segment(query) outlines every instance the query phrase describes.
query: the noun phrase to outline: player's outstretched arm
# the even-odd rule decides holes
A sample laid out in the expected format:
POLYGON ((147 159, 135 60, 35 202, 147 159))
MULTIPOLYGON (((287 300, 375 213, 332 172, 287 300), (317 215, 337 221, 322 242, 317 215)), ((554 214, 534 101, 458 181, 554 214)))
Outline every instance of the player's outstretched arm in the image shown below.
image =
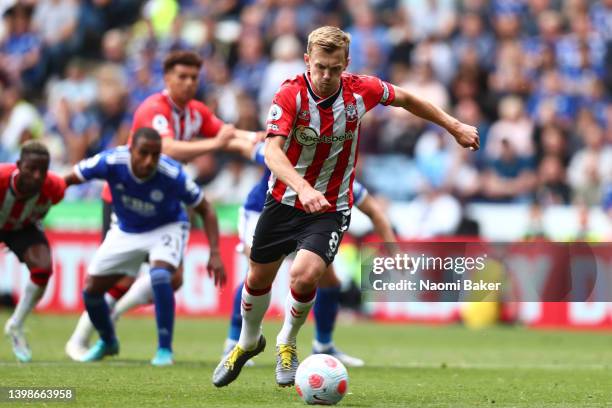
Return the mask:
POLYGON ((202 217, 204 224, 204 231, 207 237, 210 249, 210 254, 207 268, 209 276, 214 278, 215 285, 221 286, 226 283, 226 273, 221 259, 219 243, 219 230, 218 219, 215 211, 211 204, 205 198, 193 209, 202 217))
POLYGON ((395 98, 391 104, 393 106, 401 107, 422 118, 437 124, 447 130, 456 140, 461 146, 475 150, 479 150, 480 144, 477 128, 461 122, 445 112, 440 108, 424 99, 420 98, 404 89, 394 85, 395 94, 395 98))
POLYGON ((235 130, 236 137, 230 140, 224 149, 224 150, 240 154, 243 157, 252 160, 254 155, 254 151, 258 144, 265 139, 265 134, 263 131, 257 132, 251 131, 247 131, 240 129, 235 130))
POLYGON ((366 215, 368 216, 373 224, 375 232, 382 238, 384 242, 396 242, 396 238, 389 220, 376 200, 368 194, 357 207, 366 215))
POLYGON ((79 178, 73 170, 72 172, 64 176, 64 180, 66 184, 66 188, 72 185, 75 185, 82 184, 84 181, 79 178))
POLYGON ((265 161, 267 166, 275 176, 290 187, 297 192, 299 199, 307 213, 317 213, 326 211, 330 207, 330 203, 327 201, 322 193, 316 190, 302 177, 297 172, 287 157, 283 149, 285 138, 281 136, 272 136, 267 138, 265 149, 265 161))
POLYGON ((167 155, 178 161, 184 162, 188 162, 203 154, 225 148, 231 139, 235 137, 236 130, 233 125, 226 124, 222 126, 217 135, 213 138, 202 139, 193 141, 186 141, 178 140, 168 137, 162 138, 162 153, 167 155))

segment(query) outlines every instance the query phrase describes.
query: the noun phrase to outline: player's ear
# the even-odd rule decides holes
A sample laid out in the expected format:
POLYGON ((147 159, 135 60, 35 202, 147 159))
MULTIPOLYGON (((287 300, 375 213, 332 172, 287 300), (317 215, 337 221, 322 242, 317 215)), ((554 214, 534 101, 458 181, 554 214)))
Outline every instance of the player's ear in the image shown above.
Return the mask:
POLYGON ((348 57, 347 55, 346 62, 344 69, 346 70, 347 68, 350 64, 351 59, 349 55, 348 57))
POLYGON ((309 70, 310 72, 310 64, 309 55, 306 53, 304 53, 304 61, 308 72, 309 70))

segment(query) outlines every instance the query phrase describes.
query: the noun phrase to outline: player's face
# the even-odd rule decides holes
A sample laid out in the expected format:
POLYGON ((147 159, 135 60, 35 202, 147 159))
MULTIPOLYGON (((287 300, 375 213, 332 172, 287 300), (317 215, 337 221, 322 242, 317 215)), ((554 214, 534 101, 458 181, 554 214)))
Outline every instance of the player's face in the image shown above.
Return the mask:
POLYGON ((341 76, 348 64, 348 60, 343 49, 338 49, 330 53, 319 47, 314 47, 309 54, 304 54, 304 60, 309 71, 312 84, 316 93, 323 98, 331 95, 339 89, 341 76))
POLYGON ((198 87, 199 77, 199 70, 196 66, 180 65, 174 65, 173 69, 166 73, 164 77, 166 85, 171 97, 176 103, 185 104, 194 98, 198 87))
POLYGON ((140 179, 145 179, 151 176, 155 171, 159 162, 162 146, 161 141, 148 140, 144 138, 141 138, 130 147, 131 157, 131 165, 133 174, 140 179))
POLYGON ((26 154, 17 164, 19 171, 19 176, 17 180, 17 188, 21 194, 32 195, 38 193, 41 189, 46 178, 49 165, 49 159, 47 156, 35 154, 26 154))

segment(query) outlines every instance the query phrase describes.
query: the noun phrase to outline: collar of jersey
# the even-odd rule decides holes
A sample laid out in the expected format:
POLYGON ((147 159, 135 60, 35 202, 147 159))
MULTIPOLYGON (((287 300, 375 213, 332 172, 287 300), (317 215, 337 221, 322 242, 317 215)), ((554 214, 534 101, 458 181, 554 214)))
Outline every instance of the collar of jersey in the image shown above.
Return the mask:
POLYGON ((186 109, 182 109, 178 107, 178 106, 169 95, 169 91, 165 88, 162 92, 162 94, 166 97, 170 104, 173 111, 175 111, 180 116, 184 115, 186 109))
POLYGON ((12 193, 16 198, 17 200, 21 200, 27 198, 22 195, 17 189, 16 184, 16 177, 19 172, 20 171, 16 168, 11 174, 9 184, 9 188, 12 193))
POLYGON ((144 179, 141 179, 134 175, 131 165, 131 160, 128 160, 127 164, 128 166, 128 170, 131 177, 136 183, 141 184, 142 184, 150 180, 156 175, 157 171, 157 167, 156 167, 154 172, 148 177, 144 179))
POLYGON ((327 109, 331 107, 342 92, 342 78, 340 85, 338 89, 335 93, 330 96, 326 98, 322 98, 315 93, 312 87, 310 80, 309 73, 305 73, 304 77, 308 91, 311 96, 315 101, 318 106, 324 109, 327 109))

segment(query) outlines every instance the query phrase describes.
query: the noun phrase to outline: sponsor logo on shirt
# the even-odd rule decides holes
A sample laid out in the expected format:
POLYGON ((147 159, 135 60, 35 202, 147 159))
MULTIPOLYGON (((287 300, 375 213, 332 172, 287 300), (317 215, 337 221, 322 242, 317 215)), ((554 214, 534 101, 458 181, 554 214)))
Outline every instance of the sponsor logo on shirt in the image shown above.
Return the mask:
POLYGON ((152 203, 146 202, 141 200, 137 198, 126 195, 121 195, 121 200, 124 207, 142 216, 147 217, 151 217, 156 214, 155 207, 152 203))
POLYGON ((306 146, 311 146, 318 143, 329 143, 344 142, 353 139, 354 135, 353 131, 349 131, 341 135, 323 135, 319 136, 313 128, 304 126, 299 126, 294 128, 293 135, 299 144, 306 146))
POLYGON ((270 131, 279 131, 279 129, 278 125, 271 123, 267 125, 267 129, 270 131))

